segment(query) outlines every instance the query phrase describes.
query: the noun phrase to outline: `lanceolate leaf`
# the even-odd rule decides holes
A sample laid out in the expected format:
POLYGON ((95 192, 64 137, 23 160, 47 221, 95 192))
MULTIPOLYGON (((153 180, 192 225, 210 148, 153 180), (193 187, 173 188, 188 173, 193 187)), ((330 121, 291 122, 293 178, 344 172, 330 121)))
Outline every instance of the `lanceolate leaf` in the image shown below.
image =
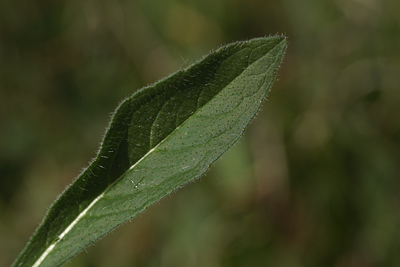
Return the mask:
POLYGON ((274 80, 286 46, 286 39, 282 37, 268 37, 233 43, 220 48, 186 70, 177 72, 152 86, 142 89, 123 101, 116 110, 114 114, 97 157, 93 162, 59 198, 52 206, 44 220, 15 262, 13 266, 59 266, 89 245, 122 223, 132 218, 158 200, 202 175, 242 134, 245 128, 254 117, 274 80))

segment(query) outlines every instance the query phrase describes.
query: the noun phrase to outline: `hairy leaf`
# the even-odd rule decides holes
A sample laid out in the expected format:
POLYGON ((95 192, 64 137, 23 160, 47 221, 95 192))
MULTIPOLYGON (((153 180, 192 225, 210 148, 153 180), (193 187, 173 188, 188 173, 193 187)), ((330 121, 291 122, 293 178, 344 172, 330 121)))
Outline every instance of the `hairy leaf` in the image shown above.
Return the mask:
POLYGON ((246 127, 254 117, 274 80, 286 46, 286 38, 278 36, 233 43, 220 48, 186 70, 180 71, 153 85, 142 89, 123 101, 115 111, 99 152, 95 160, 58 199, 51 207, 46 217, 15 262, 13 266, 60 266, 87 246, 106 234, 120 224, 132 218, 166 195, 199 177, 240 137, 246 127))

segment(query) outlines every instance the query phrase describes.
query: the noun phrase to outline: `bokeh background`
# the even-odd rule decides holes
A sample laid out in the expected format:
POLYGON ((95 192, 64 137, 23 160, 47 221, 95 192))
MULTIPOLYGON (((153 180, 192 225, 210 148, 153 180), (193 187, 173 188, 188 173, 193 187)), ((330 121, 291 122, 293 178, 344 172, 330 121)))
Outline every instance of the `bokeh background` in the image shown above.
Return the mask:
POLYGON ((285 0, 273 1, 251 0, 111 0, 13 1, 1 0, 0 5, 0 266, 9 266, 25 245, 52 202, 94 156, 112 111, 122 99, 140 88, 193 63, 209 51, 229 42, 274 34, 288 35, 289 46, 277 81, 257 117, 237 144, 213 166, 208 174, 159 202, 142 214, 85 250, 65 265, 69 267, 110 266, 283 266, 333 266, 337 267, 400 266, 400 0, 285 0))

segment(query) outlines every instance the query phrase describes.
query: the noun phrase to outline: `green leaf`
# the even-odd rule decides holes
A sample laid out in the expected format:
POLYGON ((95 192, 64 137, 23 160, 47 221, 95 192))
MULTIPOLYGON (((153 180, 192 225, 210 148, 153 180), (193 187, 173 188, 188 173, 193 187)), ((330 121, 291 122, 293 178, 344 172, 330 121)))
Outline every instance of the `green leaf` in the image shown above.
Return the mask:
POLYGON ((15 262, 13 266, 60 266, 87 246, 100 238, 122 223, 132 218, 166 195, 199 177, 241 136, 244 130, 254 117, 273 82, 286 47, 286 38, 278 36, 233 43, 220 48, 186 70, 177 72, 152 86, 142 89, 123 101, 115 111, 99 152, 95 160, 58 199, 52 206, 47 215, 25 248, 15 262))

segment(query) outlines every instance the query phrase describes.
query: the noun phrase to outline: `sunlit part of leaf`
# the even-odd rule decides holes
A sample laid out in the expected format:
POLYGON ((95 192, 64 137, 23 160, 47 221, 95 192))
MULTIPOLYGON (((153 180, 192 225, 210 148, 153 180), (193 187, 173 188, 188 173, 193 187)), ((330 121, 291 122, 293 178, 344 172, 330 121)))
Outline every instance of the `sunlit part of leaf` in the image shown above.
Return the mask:
POLYGON ((152 86, 142 89, 123 101, 115 111, 99 152, 95 160, 59 198, 52 206, 44 220, 15 262, 13 266, 60 266, 88 245, 94 242, 122 223, 132 218, 166 195, 199 177, 241 136, 244 130, 254 117, 274 80, 286 47, 286 37, 276 36, 233 43, 220 48, 186 70, 177 72, 152 86))

